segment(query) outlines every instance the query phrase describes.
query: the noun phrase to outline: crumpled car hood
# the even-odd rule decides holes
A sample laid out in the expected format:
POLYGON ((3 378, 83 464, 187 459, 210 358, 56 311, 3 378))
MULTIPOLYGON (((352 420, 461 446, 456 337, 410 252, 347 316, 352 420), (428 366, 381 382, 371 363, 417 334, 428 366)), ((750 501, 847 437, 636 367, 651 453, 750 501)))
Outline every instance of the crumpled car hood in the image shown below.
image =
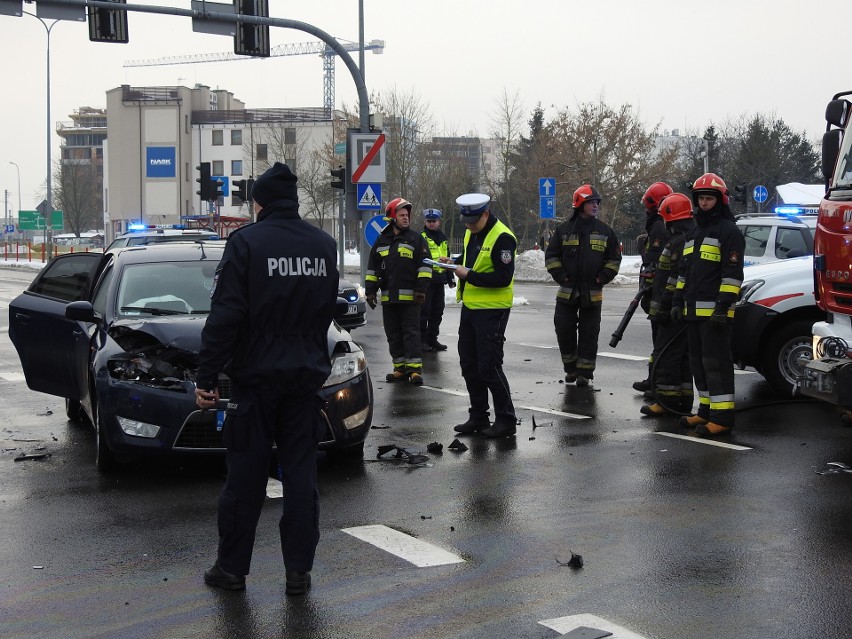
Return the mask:
POLYGON ((201 344, 201 333, 207 317, 179 316, 150 318, 118 320, 111 325, 108 331, 111 337, 125 350, 131 350, 157 345, 180 350, 185 352, 197 354, 200 350, 201 344))

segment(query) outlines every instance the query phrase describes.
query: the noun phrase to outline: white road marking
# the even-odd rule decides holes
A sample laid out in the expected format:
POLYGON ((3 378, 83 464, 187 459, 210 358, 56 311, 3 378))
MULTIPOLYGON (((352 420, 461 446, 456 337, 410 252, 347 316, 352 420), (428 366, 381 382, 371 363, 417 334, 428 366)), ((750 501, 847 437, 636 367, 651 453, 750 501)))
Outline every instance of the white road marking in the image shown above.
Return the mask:
MULTIPOLYGON (((577 419, 589 419, 590 417, 586 415, 574 414, 547 408, 532 406, 518 405, 517 408, 559 416, 577 419)), ((467 397, 468 393, 459 391, 423 385, 422 388, 457 396, 462 397, 467 397)))
POLYGON ((266 492, 267 497, 272 499, 279 498, 283 498, 283 486, 280 480, 269 477, 267 485, 266 492))
POLYGON ((538 623, 554 630, 562 634, 564 634, 581 627, 589 627, 607 631, 612 633, 611 639, 646 639, 644 637, 605 619, 592 614, 578 614, 569 616, 539 621, 538 623))
POLYGON ((342 529, 343 532, 412 563, 418 567, 425 567, 459 563, 465 563, 464 559, 450 552, 390 528, 383 525, 369 525, 342 529))
POLYGON ((25 375, 21 372, 0 372, 0 379, 10 382, 18 382, 25 381, 25 375))
POLYGON ((735 450, 741 451, 752 450, 752 448, 734 444, 708 439, 702 438, 695 436, 677 434, 665 432, 656 432, 655 434, 667 437, 689 441, 693 443, 697 443, 735 450))
POLYGON ((598 352, 598 356, 603 357, 632 361, 637 361, 648 362, 648 356, 637 356, 625 354, 615 353, 602 352, 598 352))

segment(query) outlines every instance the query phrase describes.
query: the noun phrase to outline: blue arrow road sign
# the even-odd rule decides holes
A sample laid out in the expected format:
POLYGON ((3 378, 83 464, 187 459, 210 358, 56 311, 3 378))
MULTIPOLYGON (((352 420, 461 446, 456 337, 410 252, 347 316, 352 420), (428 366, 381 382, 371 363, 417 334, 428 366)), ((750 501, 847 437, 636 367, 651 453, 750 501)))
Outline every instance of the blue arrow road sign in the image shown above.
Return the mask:
POLYGON ((383 215, 378 215, 369 219, 365 225, 364 232, 365 239, 370 246, 372 247, 382 230, 387 226, 388 222, 385 220, 383 215))
POLYGON ((753 198, 756 202, 761 203, 766 201, 768 197, 768 192, 765 186, 758 185, 753 188, 753 198))
POLYGON ((555 197, 540 197, 540 219, 551 219, 555 218, 555 197))
POLYGON ((556 197, 556 180, 553 178, 539 178, 539 194, 541 198, 548 197, 556 197))

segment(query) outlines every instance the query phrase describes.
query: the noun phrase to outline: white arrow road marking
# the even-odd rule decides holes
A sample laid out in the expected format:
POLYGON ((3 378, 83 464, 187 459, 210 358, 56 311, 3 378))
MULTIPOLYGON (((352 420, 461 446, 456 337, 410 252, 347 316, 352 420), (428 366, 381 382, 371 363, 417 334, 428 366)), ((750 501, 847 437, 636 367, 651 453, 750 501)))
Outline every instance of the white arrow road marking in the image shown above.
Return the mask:
POLYGON ((684 435, 665 432, 656 432, 655 434, 667 437, 689 441, 693 443, 697 443, 735 450, 741 451, 752 450, 752 448, 720 441, 710 439, 700 438, 696 436, 684 435))
POLYGON ((581 627, 589 627, 607 631, 612 633, 611 639, 646 639, 641 635, 634 633, 627 629, 613 623, 605 619, 592 614, 579 614, 569 616, 539 621, 538 623, 554 630, 562 634, 564 634, 581 627))
POLYGON ((464 559, 452 553, 383 525, 369 525, 342 529, 343 532, 401 558, 419 567, 425 567, 459 563, 465 563, 464 559))
MULTIPOLYGON (((532 406, 518 405, 517 408, 559 416, 577 419, 589 419, 590 417, 586 415, 574 414, 547 408, 532 406)), ((425 385, 421 388, 461 397, 468 397, 467 392, 458 391, 454 390, 435 387, 425 385)))

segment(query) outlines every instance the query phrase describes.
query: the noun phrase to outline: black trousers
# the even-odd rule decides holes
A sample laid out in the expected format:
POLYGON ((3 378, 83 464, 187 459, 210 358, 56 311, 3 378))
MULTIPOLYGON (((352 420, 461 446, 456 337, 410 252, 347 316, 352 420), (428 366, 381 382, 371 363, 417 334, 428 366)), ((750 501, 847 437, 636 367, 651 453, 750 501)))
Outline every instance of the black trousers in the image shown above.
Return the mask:
POLYGON ((445 289, 444 285, 445 281, 441 275, 433 275, 433 280, 430 284, 427 290, 425 303, 421 306, 420 313, 420 334, 421 342, 429 344, 437 340, 439 333, 440 326, 445 308, 445 289), (436 282, 435 277, 441 278, 436 282))
POLYGON ((687 320, 690 367, 699 396, 699 406, 698 415, 717 424, 730 427, 734 427, 734 401, 735 385, 731 346, 733 322, 729 319, 723 328, 713 328, 709 320, 687 320))
POLYGON ((319 505, 317 483, 316 450, 324 429, 324 419, 320 412, 324 402, 316 394, 284 395, 280 393, 235 387, 223 428, 223 434, 226 447, 227 480, 219 498, 218 523, 219 540, 218 561, 224 571, 243 576, 249 573, 257 525, 265 498, 274 442, 276 446, 284 496, 283 511, 279 527, 284 564, 287 570, 302 572, 311 570, 319 537, 319 505))
POLYGON ((565 373, 575 373, 592 380, 595 369, 601 320, 601 305, 582 306, 572 303, 565 303, 557 301, 554 316, 554 325, 565 373))
POLYGON ((689 358, 687 327, 683 322, 666 321, 662 322, 653 321, 657 327, 652 356, 653 366, 653 380, 655 395, 658 402, 668 409, 679 412, 691 412, 694 401, 693 383, 689 358))
POLYGON ((394 370, 401 370, 405 372, 422 372, 422 353, 420 335, 420 306, 414 303, 382 303, 383 322, 394 370))
POLYGON ((473 310, 463 307, 461 313, 458 346, 462 375, 465 381, 470 400, 469 413, 473 419, 487 419, 489 415, 489 407, 488 394, 490 390, 494 406, 495 422, 517 422, 508 381, 502 369, 505 332, 511 309, 481 309, 473 310))

